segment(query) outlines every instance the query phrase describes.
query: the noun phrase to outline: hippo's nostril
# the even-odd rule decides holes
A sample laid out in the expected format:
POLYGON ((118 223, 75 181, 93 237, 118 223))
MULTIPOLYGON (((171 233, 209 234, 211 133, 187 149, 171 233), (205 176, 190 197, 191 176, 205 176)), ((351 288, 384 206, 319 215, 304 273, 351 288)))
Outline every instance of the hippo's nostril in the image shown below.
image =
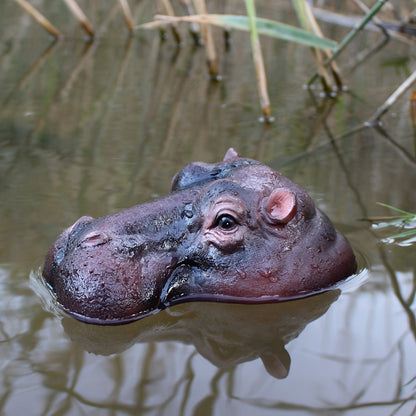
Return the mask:
POLYGON ((72 235, 77 233, 79 231, 87 224, 93 221, 95 219, 92 217, 88 216, 84 216, 80 218, 68 229, 68 233, 72 234, 72 235))
POLYGON ((73 244, 77 244, 77 240, 78 242, 81 235, 81 234, 85 229, 86 226, 94 220, 94 218, 88 216, 84 216, 80 218, 73 224, 73 225, 66 230, 66 231, 68 235, 68 243, 69 245, 73 244))
POLYGON ((104 244, 111 240, 111 239, 106 233, 98 231, 93 231, 84 236, 84 237, 81 242, 81 246, 84 247, 92 247, 104 244))

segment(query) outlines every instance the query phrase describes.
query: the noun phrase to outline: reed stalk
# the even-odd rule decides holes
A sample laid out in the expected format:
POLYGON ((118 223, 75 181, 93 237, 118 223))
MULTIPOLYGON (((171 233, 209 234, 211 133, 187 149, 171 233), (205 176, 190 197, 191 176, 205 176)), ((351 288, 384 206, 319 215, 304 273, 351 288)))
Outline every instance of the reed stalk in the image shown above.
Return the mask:
POLYGON ((132 33, 134 29, 132 13, 127 0, 119 0, 120 5, 122 9, 123 14, 125 19, 126 25, 129 32, 132 33))
POLYGON ((94 34, 94 29, 92 25, 82 10, 76 2, 75 0, 64 0, 66 4, 75 17, 78 19, 81 25, 84 30, 90 37, 94 37, 95 33, 94 34))
MULTIPOLYGON (((203 24, 202 27, 203 41, 205 45, 208 70, 210 77, 215 80, 219 80, 220 79, 219 75, 218 62, 215 46, 213 39, 212 33, 211 26, 207 24, 203 24)), ((197 14, 203 15, 207 15, 207 9, 205 0, 194 0, 194 6, 197 14)))
POLYGON ((52 35, 57 38, 61 36, 61 34, 59 30, 45 17, 25 0, 15 0, 19 5, 39 23, 46 30, 52 35))
MULTIPOLYGON (((364 17, 360 23, 355 27, 349 33, 342 41, 333 52, 331 57, 323 64, 327 66, 339 56, 339 55, 345 48, 354 38, 372 19, 380 10, 388 0, 378 0, 364 17)), ((309 85, 313 83, 319 75, 318 73, 315 73, 309 81, 308 83, 309 85)))
POLYGON ((416 70, 387 98, 387 99, 382 106, 378 108, 378 109, 368 122, 369 125, 377 124, 379 120, 397 100, 416 80, 416 70))
MULTIPOLYGON (((175 40, 178 45, 181 44, 181 37, 177 27, 177 23, 172 22, 170 26, 173 35, 175 40)), ((170 0, 162 0, 162 2, 168 16, 175 16, 174 10, 173 8, 170 0)))
POLYGON ((247 14, 249 19, 251 44, 253 57, 257 80, 257 84, 261 108, 266 122, 271 122, 273 119, 271 115, 271 108, 267 85, 267 78, 265 70, 262 51, 256 23, 256 16, 254 0, 246 0, 246 4, 247 14))
MULTIPOLYGON (((190 22, 189 27, 189 31, 196 45, 202 45, 203 41, 201 37, 199 25, 195 22, 190 22)), ((194 15, 195 13, 194 8, 192 2, 192 0, 181 0, 181 1, 185 8, 187 13, 190 15, 194 15)))
MULTIPOLYGON (((301 24, 304 29, 318 36, 324 38, 323 33, 311 10, 311 6, 304 0, 292 0, 294 6, 301 24)), ((319 49, 312 47, 312 52, 317 69, 324 91, 330 96, 333 92, 332 81, 329 73, 325 65, 325 60, 330 58, 332 55, 332 51, 328 49, 319 49)), ((342 82, 339 74, 339 70, 334 62, 330 62, 329 66, 334 79, 338 87, 342 87, 342 82)))

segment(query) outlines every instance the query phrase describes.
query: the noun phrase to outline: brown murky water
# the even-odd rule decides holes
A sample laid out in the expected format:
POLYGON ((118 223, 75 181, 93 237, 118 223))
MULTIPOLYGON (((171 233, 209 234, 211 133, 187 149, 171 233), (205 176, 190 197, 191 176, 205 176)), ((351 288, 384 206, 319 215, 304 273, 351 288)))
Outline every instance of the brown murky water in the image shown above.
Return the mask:
MULTIPOLYGON (((362 125, 414 68, 414 42, 391 41, 361 62, 359 52, 371 49, 381 39, 377 32, 365 32, 338 61, 350 90, 332 101, 301 88, 314 71, 310 53, 306 47, 265 39, 264 46, 275 123, 267 127, 257 121, 259 113, 247 34, 233 33, 233 45, 227 53, 221 43, 221 32, 217 31, 223 81, 215 84, 206 78, 204 51, 189 43, 178 49, 171 40, 161 43, 156 32, 140 32, 128 40, 115 2, 82 2, 99 27, 100 37, 95 43, 86 43, 63 3, 55 1, 47 16, 68 35, 65 39, 52 45, 49 36, 13 2, 0 3, 0 236, 0 415, 59 415, 313 415, 411 415, 416 411, 416 324, 415 320, 416 262, 415 245, 398 245, 381 239, 398 230, 378 231, 362 218, 389 214, 377 201, 415 212, 416 207, 415 133, 409 114, 409 91, 383 119, 383 132, 362 125), (190 161, 199 160, 210 162, 220 160, 231 145, 243 155, 266 162, 306 188, 352 243, 358 255, 362 272, 341 291, 279 305, 248 306, 193 303, 173 308, 131 325, 113 328, 86 326, 58 313, 40 281, 40 269, 47 249, 60 231, 82 215, 99 216, 167 193, 172 175, 190 161)), ((266 2, 257 12, 287 21, 296 19, 290 8, 266 2)), ((147 21, 152 14, 152 1, 141 1, 135 6, 136 22, 147 21)), ((340 40, 347 30, 327 25, 328 36, 340 40)), ((36 3, 46 11, 44 0, 36 3)))

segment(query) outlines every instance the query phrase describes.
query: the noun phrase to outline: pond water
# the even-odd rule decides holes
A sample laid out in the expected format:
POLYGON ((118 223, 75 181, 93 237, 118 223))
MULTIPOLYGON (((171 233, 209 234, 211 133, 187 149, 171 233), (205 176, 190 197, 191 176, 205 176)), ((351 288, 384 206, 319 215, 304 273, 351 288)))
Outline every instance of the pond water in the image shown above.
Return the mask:
MULTIPOLYGON (((322 98, 318 87, 311 92, 302 87, 315 71, 309 48, 265 38, 263 44, 275 123, 267 125, 261 123, 247 34, 234 32, 230 49, 223 46, 221 30, 215 31, 223 81, 215 82, 208 80, 203 49, 193 46, 188 37, 179 49, 170 37, 163 43, 156 32, 138 32, 128 39, 116 1, 80 2, 99 29, 99 39, 88 44, 62 2, 37 1, 40 10, 49 4, 48 16, 67 36, 56 44, 15 2, 0 2, 1 43, 0 52, 0 414, 67 415, 313 415, 414 415, 416 403, 416 257, 414 244, 397 244, 386 238, 398 229, 376 230, 366 218, 392 214, 376 202, 383 202, 414 213, 416 207, 416 144, 407 91, 383 118, 382 129, 367 128, 363 125, 414 68, 414 41, 391 40, 361 61, 360 57, 382 39, 378 32, 363 32, 338 61, 349 90, 332 99, 322 98), (241 155, 265 162, 305 188, 351 242, 359 258, 360 274, 339 291, 283 304, 250 306, 194 303, 174 307, 130 325, 115 327, 97 327, 80 323, 57 312, 41 282, 40 273, 47 250, 58 234, 82 215, 100 216, 168 193, 171 176, 192 160, 219 161, 230 146, 236 148, 241 155)), ((288 3, 277 6, 264 1, 257 13, 289 22, 297 21, 288 3)), ((143 1, 134 6, 135 21, 147 22, 154 12, 152 1, 143 1)), ((340 41, 347 29, 329 24, 324 26, 328 36, 340 41)))

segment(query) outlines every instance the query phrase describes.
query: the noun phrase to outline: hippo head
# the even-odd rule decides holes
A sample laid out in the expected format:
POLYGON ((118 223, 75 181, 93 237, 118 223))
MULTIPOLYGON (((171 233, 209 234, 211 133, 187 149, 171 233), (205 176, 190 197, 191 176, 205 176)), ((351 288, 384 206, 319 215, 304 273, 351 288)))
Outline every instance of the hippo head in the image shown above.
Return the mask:
POLYGON ((222 162, 213 164, 198 162, 186 166, 172 181, 171 192, 168 196, 100 218, 83 217, 59 236, 47 255, 43 272, 43 276, 64 309, 77 318, 87 322, 105 324, 122 323, 137 319, 175 303, 197 300, 250 303, 274 302, 304 296, 322 291, 356 272, 356 261, 351 247, 304 190, 279 173, 256 161, 241 157, 231 148, 222 162))

